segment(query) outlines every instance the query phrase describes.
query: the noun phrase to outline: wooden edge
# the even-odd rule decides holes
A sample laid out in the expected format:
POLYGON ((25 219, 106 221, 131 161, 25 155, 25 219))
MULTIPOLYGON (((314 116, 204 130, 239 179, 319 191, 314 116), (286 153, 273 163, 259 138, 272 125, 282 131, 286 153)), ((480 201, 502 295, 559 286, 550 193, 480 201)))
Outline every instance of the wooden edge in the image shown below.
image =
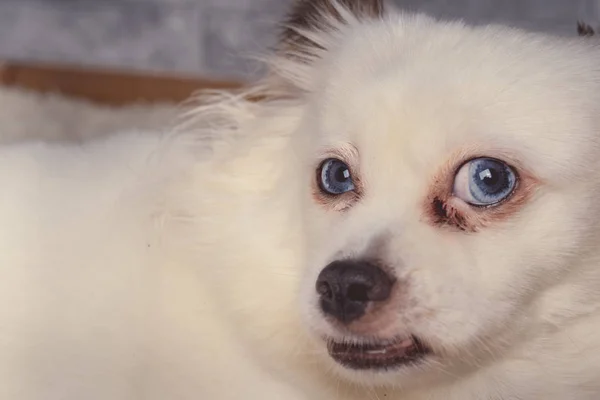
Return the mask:
POLYGON ((35 64, 7 62, 0 66, 0 83, 5 86, 21 88, 41 93, 59 93, 68 97, 84 99, 99 104, 117 106, 140 102, 181 102, 197 91, 203 89, 214 89, 231 90, 238 89, 243 86, 241 82, 227 81, 219 81, 188 77, 178 77, 161 74, 144 73, 131 71, 77 67, 65 65, 35 64))

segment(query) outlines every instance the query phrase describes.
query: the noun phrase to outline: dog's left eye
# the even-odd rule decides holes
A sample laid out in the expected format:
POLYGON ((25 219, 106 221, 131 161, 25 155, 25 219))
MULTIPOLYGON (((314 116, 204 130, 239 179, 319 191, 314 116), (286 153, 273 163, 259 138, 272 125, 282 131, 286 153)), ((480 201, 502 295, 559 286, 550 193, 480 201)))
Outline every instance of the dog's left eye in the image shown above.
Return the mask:
POLYGON ((321 190, 326 193, 332 195, 339 195, 354 190, 355 188, 350 169, 346 163, 338 159, 330 158, 322 162, 318 171, 318 179, 321 190))
POLYGON ((455 177, 453 188, 453 194, 457 197, 469 204, 477 206, 490 206, 501 202, 510 196, 513 192, 516 186, 517 180, 517 176, 514 170, 504 162, 491 158, 478 158, 467 162, 461 167, 455 177))

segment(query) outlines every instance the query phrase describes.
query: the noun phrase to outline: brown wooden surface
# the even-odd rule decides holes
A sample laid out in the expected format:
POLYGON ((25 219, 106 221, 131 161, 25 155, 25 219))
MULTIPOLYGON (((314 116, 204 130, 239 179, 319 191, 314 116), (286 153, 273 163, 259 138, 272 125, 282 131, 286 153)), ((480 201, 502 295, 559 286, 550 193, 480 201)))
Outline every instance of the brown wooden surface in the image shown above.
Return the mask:
POLYGON ((229 81, 217 81, 188 77, 177 77, 173 76, 125 71, 54 65, 45 65, 9 62, 0 65, 0 83, 6 86, 14 86, 42 93, 50 92, 62 94, 69 97, 85 99, 96 103, 117 106, 138 102, 183 101, 199 89, 233 89, 241 87, 241 83, 229 81))

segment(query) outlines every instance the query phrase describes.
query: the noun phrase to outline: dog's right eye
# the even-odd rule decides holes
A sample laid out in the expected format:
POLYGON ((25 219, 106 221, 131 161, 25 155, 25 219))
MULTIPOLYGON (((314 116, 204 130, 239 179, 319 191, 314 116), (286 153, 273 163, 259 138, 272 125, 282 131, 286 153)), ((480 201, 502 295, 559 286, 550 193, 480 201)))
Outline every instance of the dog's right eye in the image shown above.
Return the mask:
POLYGON ((340 160, 333 158, 329 158, 322 162, 318 171, 317 177, 320 189, 324 192, 330 195, 340 195, 354 190, 355 186, 350 169, 347 164, 340 160))

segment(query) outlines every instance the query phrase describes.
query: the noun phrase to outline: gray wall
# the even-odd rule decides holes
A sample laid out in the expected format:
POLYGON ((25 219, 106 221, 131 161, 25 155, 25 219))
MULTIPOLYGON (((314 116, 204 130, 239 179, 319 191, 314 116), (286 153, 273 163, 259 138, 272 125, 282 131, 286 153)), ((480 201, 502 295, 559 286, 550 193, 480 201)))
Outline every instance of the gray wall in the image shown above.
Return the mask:
MULTIPOLYGON (((257 64, 247 60, 247 56, 264 49, 273 43, 273 27, 292 0, 0 0, 0 59, 53 61, 157 71, 166 71, 222 78, 250 78, 258 73, 257 64)), ((529 29, 546 31, 558 34, 574 35, 577 20, 582 19, 594 25, 598 23, 600 15, 600 0, 395 0, 396 5, 406 9, 421 11, 438 16, 464 19, 479 23, 491 21, 507 23, 529 29)))

